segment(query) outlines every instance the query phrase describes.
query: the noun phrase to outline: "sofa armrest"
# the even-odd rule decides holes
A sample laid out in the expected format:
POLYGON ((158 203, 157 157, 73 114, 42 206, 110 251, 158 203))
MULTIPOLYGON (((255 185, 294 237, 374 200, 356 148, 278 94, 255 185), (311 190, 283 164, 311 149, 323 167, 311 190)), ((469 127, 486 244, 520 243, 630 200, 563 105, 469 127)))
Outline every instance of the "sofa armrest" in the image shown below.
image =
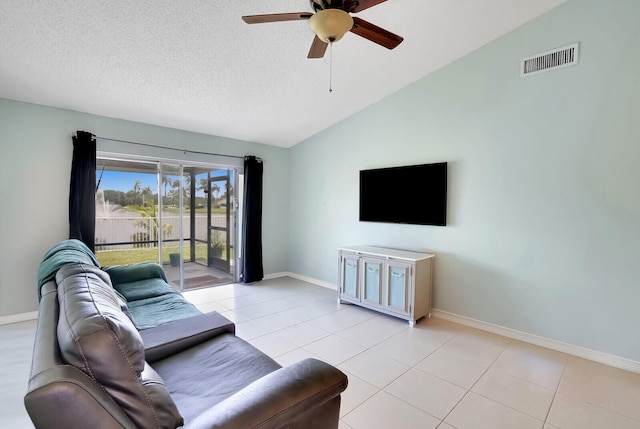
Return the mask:
POLYGON ((102 386, 79 369, 67 364, 62 358, 57 340, 58 307, 57 284, 53 281, 43 284, 30 373, 27 390, 24 399, 24 405, 35 427, 40 428, 104 428, 135 429, 135 425, 102 386))
POLYGON ((133 264, 110 266, 112 267, 103 267, 102 269, 109 274, 112 283, 114 287, 119 284, 132 282, 154 278, 159 278, 167 282, 167 278, 163 269, 159 264, 150 262, 142 262, 133 264))
POLYGON ((152 363, 156 361, 173 355, 215 337, 225 333, 235 334, 235 324, 216 312, 212 312, 173 321, 139 331, 145 347, 145 358, 147 362, 152 363))
POLYGON ((32 421, 37 428, 54 428, 81 429, 89 427, 111 429, 136 429, 135 425, 126 414, 100 385, 80 370, 69 365, 57 365, 49 368, 31 377, 29 381, 28 390, 24 398, 24 404, 32 421))
MULTIPOLYGON (((309 358, 273 372, 252 383, 228 398, 205 411, 185 425, 183 429, 242 428, 261 428, 286 427, 285 423, 298 420, 307 413, 313 414, 313 410, 337 397, 346 389, 348 381, 346 375, 332 365, 315 359, 309 358)), ((337 426, 338 416, 336 411, 335 421, 337 426)))

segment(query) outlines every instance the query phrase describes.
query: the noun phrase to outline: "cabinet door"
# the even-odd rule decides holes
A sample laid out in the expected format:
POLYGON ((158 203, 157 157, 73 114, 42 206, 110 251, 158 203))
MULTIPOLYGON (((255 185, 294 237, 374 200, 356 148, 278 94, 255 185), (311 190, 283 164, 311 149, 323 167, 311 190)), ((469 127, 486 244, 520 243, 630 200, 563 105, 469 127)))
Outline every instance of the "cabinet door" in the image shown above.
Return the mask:
POLYGON ((410 314, 409 308, 411 289, 411 278, 412 272, 410 263, 398 262, 388 262, 386 266, 386 286, 385 307, 389 310, 397 313, 410 314))
POLYGON ((381 300, 382 296, 381 290, 382 282, 382 263, 379 259, 366 258, 362 258, 363 274, 363 300, 370 304, 381 306, 382 304, 381 300))
POLYGON ((341 279, 341 289, 340 291, 341 295, 339 298, 352 301, 359 301, 358 284, 358 257, 354 255, 344 254, 341 257, 341 267, 340 271, 341 279))

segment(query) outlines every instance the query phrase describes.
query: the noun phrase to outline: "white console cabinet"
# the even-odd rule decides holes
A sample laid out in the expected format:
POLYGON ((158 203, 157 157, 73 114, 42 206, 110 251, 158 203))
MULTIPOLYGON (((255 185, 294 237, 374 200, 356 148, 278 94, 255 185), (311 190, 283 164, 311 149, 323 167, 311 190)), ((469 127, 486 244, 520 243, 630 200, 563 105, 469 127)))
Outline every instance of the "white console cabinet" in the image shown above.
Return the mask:
POLYGON ((355 304, 407 320, 412 327, 418 319, 425 316, 430 317, 431 308, 432 274, 432 261, 435 255, 403 250, 370 246, 346 246, 338 248, 339 268, 338 301, 355 304))

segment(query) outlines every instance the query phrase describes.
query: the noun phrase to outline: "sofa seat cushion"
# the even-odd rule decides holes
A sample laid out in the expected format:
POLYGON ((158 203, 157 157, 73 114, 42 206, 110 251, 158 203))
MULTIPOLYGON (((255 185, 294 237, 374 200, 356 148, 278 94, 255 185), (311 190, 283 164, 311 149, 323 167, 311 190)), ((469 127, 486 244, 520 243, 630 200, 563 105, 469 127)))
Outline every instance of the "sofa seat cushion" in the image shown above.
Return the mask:
POLYGON ((180 293, 174 292, 172 293, 128 302, 128 307, 138 329, 146 329, 169 322, 199 315, 203 313, 197 307, 188 301, 180 293))
POLYGON ((146 362, 142 338, 132 322, 123 312, 108 275, 97 267, 78 263, 64 265, 57 273, 59 312, 57 335, 62 358, 69 364, 78 368, 101 384, 107 392, 139 428, 175 428, 183 424, 183 420, 162 379, 146 362))
POLYGON ((154 362, 154 367, 164 381, 186 422, 191 420, 212 406, 224 400, 253 382, 281 368, 278 363, 243 340, 231 334, 224 334, 185 350, 171 357, 154 362))

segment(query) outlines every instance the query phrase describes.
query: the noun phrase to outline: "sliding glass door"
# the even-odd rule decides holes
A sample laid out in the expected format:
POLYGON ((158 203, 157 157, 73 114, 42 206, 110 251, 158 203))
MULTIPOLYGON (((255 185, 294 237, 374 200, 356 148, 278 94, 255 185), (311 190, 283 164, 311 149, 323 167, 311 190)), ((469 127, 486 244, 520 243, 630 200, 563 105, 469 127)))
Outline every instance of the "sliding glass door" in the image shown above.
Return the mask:
POLYGON ((160 214, 162 233, 159 240, 160 255, 163 267, 171 284, 179 290, 183 289, 184 269, 184 262, 190 259, 190 249, 184 246, 185 223, 188 219, 188 210, 184 210, 189 204, 189 200, 185 185, 186 181, 182 166, 168 163, 160 163, 158 167, 161 186, 160 199, 160 214))
POLYGON ((98 158, 97 176, 101 184, 96 201, 96 253, 101 264, 106 266, 147 261, 162 263, 171 285, 178 290, 184 290, 234 282, 238 277, 235 251, 237 238, 237 217, 236 208, 240 204, 234 192, 237 185, 238 171, 233 168, 222 168, 215 166, 161 162, 144 162, 98 158))
POLYGON ((233 243, 233 219, 233 170, 216 170, 211 172, 209 180, 209 202, 208 206, 209 232, 209 265, 226 272, 231 272, 231 266, 233 243))

